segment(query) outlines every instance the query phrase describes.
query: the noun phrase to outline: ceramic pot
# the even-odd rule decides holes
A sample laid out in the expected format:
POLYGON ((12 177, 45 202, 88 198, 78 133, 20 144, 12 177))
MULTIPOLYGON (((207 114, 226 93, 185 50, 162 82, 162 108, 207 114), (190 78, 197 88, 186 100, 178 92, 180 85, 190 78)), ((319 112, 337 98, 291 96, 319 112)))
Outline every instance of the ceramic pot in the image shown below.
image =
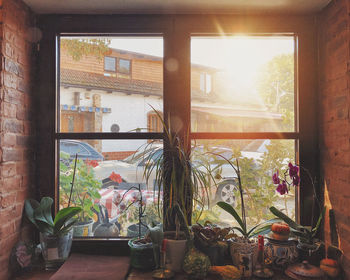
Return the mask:
POLYGON ((86 222, 80 222, 76 223, 73 227, 73 237, 84 237, 93 236, 93 230, 92 230, 94 222, 93 219, 90 219, 86 222))
POLYGON ((135 241, 139 239, 138 238, 134 238, 134 239, 129 240, 128 244, 130 248, 130 263, 131 267, 138 269, 145 270, 151 270, 155 268, 155 263, 153 251, 153 245, 151 242, 144 244, 135 243, 135 241))
MULTIPOLYGON (((164 234, 164 238, 168 239, 166 247, 166 268, 174 272, 178 272, 182 271, 182 268, 185 255, 187 246, 187 240, 185 239, 181 240, 177 240, 171 239, 175 236, 175 232, 165 232, 164 234)), ((184 237, 184 234, 182 232, 181 237, 185 238, 184 237)))
POLYGON ((230 252, 233 264, 240 269, 243 273, 244 277, 248 277, 252 276, 253 269, 255 264, 257 260, 258 250, 258 244, 256 240, 252 240, 248 241, 242 238, 243 239, 238 239, 230 243, 230 252))
MULTIPOLYGON (((139 235, 139 224, 131 224, 127 229, 127 236, 132 238, 134 237, 138 237, 139 235)), ((146 232, 147 234, 148 228, 146 226, 141 224, 141 237, 145 236, 146 232)))
POLYGON ((287 268, 288 265, 295 263, 298 259, 297 240, 288 240, 284 241, 276 240, 271 238, 267 238, 267 241, 264 249, 265 257, 270 260, 274 268, 278 268, 283 269, 287 268))
POLYGON ((42 253, 45 263, 45 269, 47 270, 56 269, 60 267, 68 257, 71 249, 73 233, 73 228, 67 234, 60 236, 56 236, 45 233, 40 233, 40 242, 42 253))
POLYGON ((309 262, 308 263, 312 265, 319 266, 320 264, 321 259, 325 258, 324 253, 324 246, 320 243, 309 244, 298 241, 300 242, 297 245, 298 252, 299 256, 299 261, 301 262, 305 260, 309 262))

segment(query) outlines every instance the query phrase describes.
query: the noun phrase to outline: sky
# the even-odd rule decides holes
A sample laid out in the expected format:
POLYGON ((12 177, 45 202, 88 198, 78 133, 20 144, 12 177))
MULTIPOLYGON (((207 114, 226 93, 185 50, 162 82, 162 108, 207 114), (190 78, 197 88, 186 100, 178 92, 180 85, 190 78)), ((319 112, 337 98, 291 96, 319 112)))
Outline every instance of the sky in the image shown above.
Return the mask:
MULTIPOLYGON (((275 56, 294 52, 294 38, 291 36, 282 36, 278 37, 268 36, 261 37, 255 36, 232 36, 228 37, 192 37, 191 42, 191 62, 197 64, 213 67, 224 70, 229 79, 237 86, 249 88, 256 81, 259 70, 269 61, 275 56)), ((141 38, 125 37, 111 40, 111 47, 126 50, 162 57, 163 57, 163 41, 160 37, 156 38, 141 38)))

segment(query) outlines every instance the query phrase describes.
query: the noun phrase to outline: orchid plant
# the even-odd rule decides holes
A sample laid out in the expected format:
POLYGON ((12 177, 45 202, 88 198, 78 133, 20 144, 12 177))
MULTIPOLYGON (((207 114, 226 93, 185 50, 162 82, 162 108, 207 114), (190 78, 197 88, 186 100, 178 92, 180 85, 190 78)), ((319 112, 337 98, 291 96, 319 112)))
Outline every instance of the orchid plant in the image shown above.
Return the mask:
MULTIPOLYGON (((313 190, 313 194, 314 200, 317 204, 320 211, 320 214, 316 224, 312 229, 312 225, 314 220, 314 205, 313 203, 311 218, 311 228, 309 227, 298 224, 288 217, 287 206, 286 207, 286 215, 274 207, 270 207, 270 211, 276 216, 281 219, 288 224, 291 228, 293 233, 298 236, 301 242, 309 244, 313 244, 316 240, 316 235, 320 226, 325 213, 325 207, 322 207, 320 202, 317 197, 316 192, 316 179, 313 178, 308 170, 304 168, 302 168, 307 175, 311 183, 313 190)), ((281 178, 278 170, 273 174, 272 179, 273 183, 277 185, 276 190, 280 194, 285 196, 289 192, 291 187, 298 187, 300 183, 299 166, 288 163, 288 169, 283 173, 283 177, 281 178)))

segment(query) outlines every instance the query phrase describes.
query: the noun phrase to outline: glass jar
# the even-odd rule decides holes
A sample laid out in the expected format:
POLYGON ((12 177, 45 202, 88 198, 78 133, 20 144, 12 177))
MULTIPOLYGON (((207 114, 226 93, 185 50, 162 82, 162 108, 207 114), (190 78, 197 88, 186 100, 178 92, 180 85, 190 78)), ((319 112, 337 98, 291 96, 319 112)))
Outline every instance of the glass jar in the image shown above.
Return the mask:
POLYGON ((73 228, 69 232, 64 235, 56 236, 57 235, 52 235, 45 233, 40 233, 40 241, 42 252, 43 257, 45 262, 45 269, 47 270, 56 269, 60 267, 68 257, 71 249, 73 233, 73 228))

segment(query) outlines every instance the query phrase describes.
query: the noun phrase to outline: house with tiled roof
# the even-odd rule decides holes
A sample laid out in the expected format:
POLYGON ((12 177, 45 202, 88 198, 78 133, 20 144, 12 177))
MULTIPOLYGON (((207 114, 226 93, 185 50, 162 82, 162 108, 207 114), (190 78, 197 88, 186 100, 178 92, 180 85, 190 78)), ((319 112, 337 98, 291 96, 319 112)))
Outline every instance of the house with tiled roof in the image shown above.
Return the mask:
MULTIPOLYGON (((63 47, 60 54, 60 109, 61 114, 60 123, 61 132, 115 132, 148 131, 156 132, 161 131, 162 126, 152 107, 162 113, 163 103, 163 59, 160 57, 111 48, 105 56, 99 57, 91 55, 82 57, 76 62, 63 47)), ((266 131, 271 125, 282 121, 281 115, 277 113, 271 113, 260 103, 255 103, 251 100, 227 98, 231 92, 222 81, 222 71, 218 69, 197 64, 191 64, 191 123, 193 131, 211 131, 212 126, 225 132, 228 127, 236 126, 234 130, 241 131, 249 130, 253 126, 253 130, 266 131)), ((100 141, 90 140, 90 143, 108 159, 119 159, 133 153, 140 146, 142 141, 128 141, 118 140, 118 142, 106 140, 100 141), (119 152, 114 151, 117 144, 119 152)))

